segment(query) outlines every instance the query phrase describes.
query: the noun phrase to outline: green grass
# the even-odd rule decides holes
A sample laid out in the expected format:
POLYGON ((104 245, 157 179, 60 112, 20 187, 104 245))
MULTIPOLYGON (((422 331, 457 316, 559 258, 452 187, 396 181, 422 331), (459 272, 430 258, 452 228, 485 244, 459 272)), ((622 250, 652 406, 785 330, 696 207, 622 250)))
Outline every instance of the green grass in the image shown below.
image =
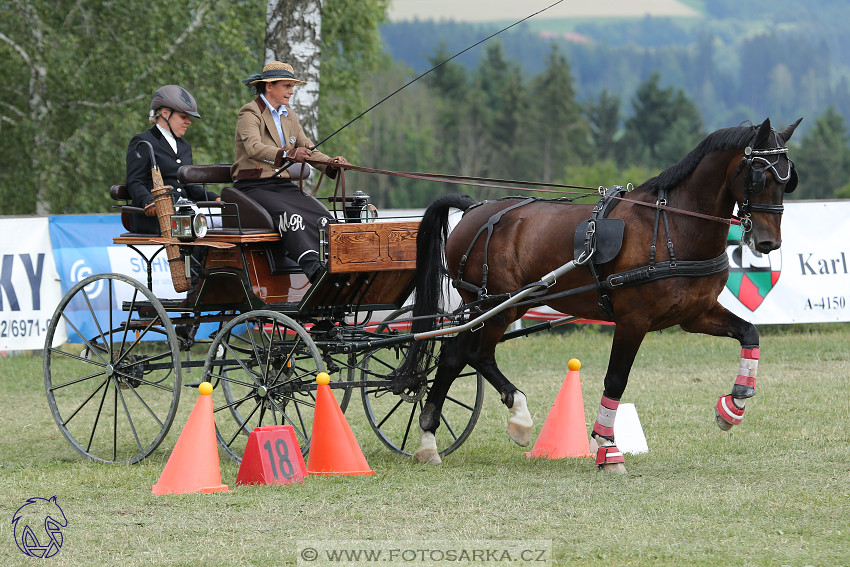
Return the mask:
MULTIPOLYGON (((553 565, 850 565, 850 440, 846 423, 850 416, 848 326, 840 325, 796 332, 774 328, 763 334, 757 396, 750 402, 744 424, 725 434, 712 423, 715 398, 729 391, 737 371, 739 348, 733 340, 690 335, 674 330, 648 336, 637 359, 623 401, 635 403, 651 451, 644 455, 627 455, 628 475, 599 474, 590 459, 532 460, 504 432, 508 413, 489 387, 480 421, 469 440, 438 467, 419 465, 387 451, 370 430, 356 395, 346 415, 375 475, 358 477, 308 477, 303 485, 235 487, 237 467, 224 457, 221 462, 223 483, 231 485, 230 493, 157 496, 151 494, 196 396, 186 388, 177 419, 163 446, 138 466, 108 466, 82 461, 62 437, 46 406, 39 355, 0 359, 0 492, 0 517, 6 526, 0 537, 0 564, 31 564, 15 546, 10 519, 28 497, 56 495, 69 520, 63 548, 53 560, 62 565, 294 565, 299 540, 441 541, 552 541, 553 565)), ((580 358, 586 423, 592 424, 600 396, 612 334, 590 330, 581 332, 545 333, 501 344, 498 351, 503 371, 527 394, 538 432, 564 377, 568 358, 580 358)), ((186 383, 200 378, 189 373, 186 383)))

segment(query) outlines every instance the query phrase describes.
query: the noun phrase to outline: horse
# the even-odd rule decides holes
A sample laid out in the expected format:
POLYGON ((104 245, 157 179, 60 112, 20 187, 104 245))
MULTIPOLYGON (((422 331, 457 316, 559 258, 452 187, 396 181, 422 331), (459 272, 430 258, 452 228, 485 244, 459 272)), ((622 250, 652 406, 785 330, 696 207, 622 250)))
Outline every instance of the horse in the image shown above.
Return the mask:
MULTIPOLYGON (((795 190, 798 176, 785 146, 802 118, 778 133, 767 118, 759 127, 750 124, 716 130, 677 163, 629 192, 617 187, 607 190, 595 207, 561 200, 512 197, 479 203, 467 195, 455 194, 439 197, 426 209, 418 232, 412 335, 432 338, 439 331, 433 317, 441 305, 446 272, 459 292, 467 312, 484 313, 487 307, 536 282, 538 291, 530 300, 511 305, 472 328, 442 339, 436 374, 419 418, 420 443, 413 457, 423 463, 440 464, 435 437, 443 404, 452 382, 467 364, 478 372, 497 390, 509 411, 508 434, 520 446, 530 445, 533 424, 525 394, 510 382, 495 363, 495 348, 509 326, 534 305, 545 304, 558 311, 587 319, 613 322, 615 327, 602 396, 590 439, 596 448, 596 465, 603 470, 625 472, 625 460, 616 445, 613 425, 636 356, 646 333, 677 325, 687 332, 735 338, 741 345, 740 369, 730 394, 722 395, 715 404, 715 422, 725 431, 742 422, 747 399, 754 396, 759 355, 759 334, 755 326, 727 310, 717 300, 728 278, 727 235, 736 205, 745 244, 762 255, 780 247, 784 194, 795 190), (448 210, 461 209, 464 216, 448 235, 448 210), (554 271, 572 261, 569 278, 554 271)), ((435 339, 413 340, 407 356, 394 374, 392 390, 398 393, 421 387, 435 339)))

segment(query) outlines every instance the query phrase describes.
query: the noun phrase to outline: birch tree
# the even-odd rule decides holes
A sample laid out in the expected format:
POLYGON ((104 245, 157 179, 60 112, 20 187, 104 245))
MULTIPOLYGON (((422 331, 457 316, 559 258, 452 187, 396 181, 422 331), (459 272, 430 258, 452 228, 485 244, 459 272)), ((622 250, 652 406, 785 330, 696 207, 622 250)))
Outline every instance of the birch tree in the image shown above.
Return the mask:
MULTIPOLYGON (((385 20, 388 0, 268 0, 267 10, 265 62, 279 60, 292 64, 297 76, 309 84, 297 88, 291 103, 307 133, 316 143, 368 108, 371 85, 364 79, 377 69, 384 59, 379 27, 385 20), (320 101, 319 90, 324 98, 320 101)), ((363 122, 341 131, 324 151, 332 155, 343 154, 351 160, 356 160, 368 127, 368 117, 363 122)))
POLYGON ((269 0, 267 5, 266 20, 265 63, 275 60, 286 62, 292 65, 298 78, 308 83, 297 88, 290 104, 298 115, 305 132, 314 142, 318 140, 320 72, 322 31, 322 8, 323 0, 269 0))

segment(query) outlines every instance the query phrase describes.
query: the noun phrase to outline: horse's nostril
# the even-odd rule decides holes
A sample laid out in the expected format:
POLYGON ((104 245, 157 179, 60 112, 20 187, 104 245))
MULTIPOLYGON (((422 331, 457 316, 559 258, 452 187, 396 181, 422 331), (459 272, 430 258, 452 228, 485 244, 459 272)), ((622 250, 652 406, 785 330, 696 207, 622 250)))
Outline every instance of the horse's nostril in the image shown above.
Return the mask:
POLYGON ((759 252, 764 253, 768 253, 780 247, 782 241, 767 240, 763 240, 758 242, 756 248, 759 252))

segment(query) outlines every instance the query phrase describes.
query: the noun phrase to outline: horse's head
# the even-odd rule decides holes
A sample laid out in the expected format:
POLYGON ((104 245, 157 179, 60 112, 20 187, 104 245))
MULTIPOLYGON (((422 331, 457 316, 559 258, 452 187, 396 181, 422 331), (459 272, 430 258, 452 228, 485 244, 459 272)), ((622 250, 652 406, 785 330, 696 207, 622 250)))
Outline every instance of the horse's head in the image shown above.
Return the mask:
POLYGON ((793 192, 797 185, 797 175, 793 163, 787 156, 788 149, 785 145, 800 122, 801 118, 781 132, 773 131, 768 118, 763 122, 743 152, 733 178, 731 188, 737 203, 743 231, 743 242, 756 252, 767 253, 781 246, 781 231, 780 227, 784 194, 793 192))

